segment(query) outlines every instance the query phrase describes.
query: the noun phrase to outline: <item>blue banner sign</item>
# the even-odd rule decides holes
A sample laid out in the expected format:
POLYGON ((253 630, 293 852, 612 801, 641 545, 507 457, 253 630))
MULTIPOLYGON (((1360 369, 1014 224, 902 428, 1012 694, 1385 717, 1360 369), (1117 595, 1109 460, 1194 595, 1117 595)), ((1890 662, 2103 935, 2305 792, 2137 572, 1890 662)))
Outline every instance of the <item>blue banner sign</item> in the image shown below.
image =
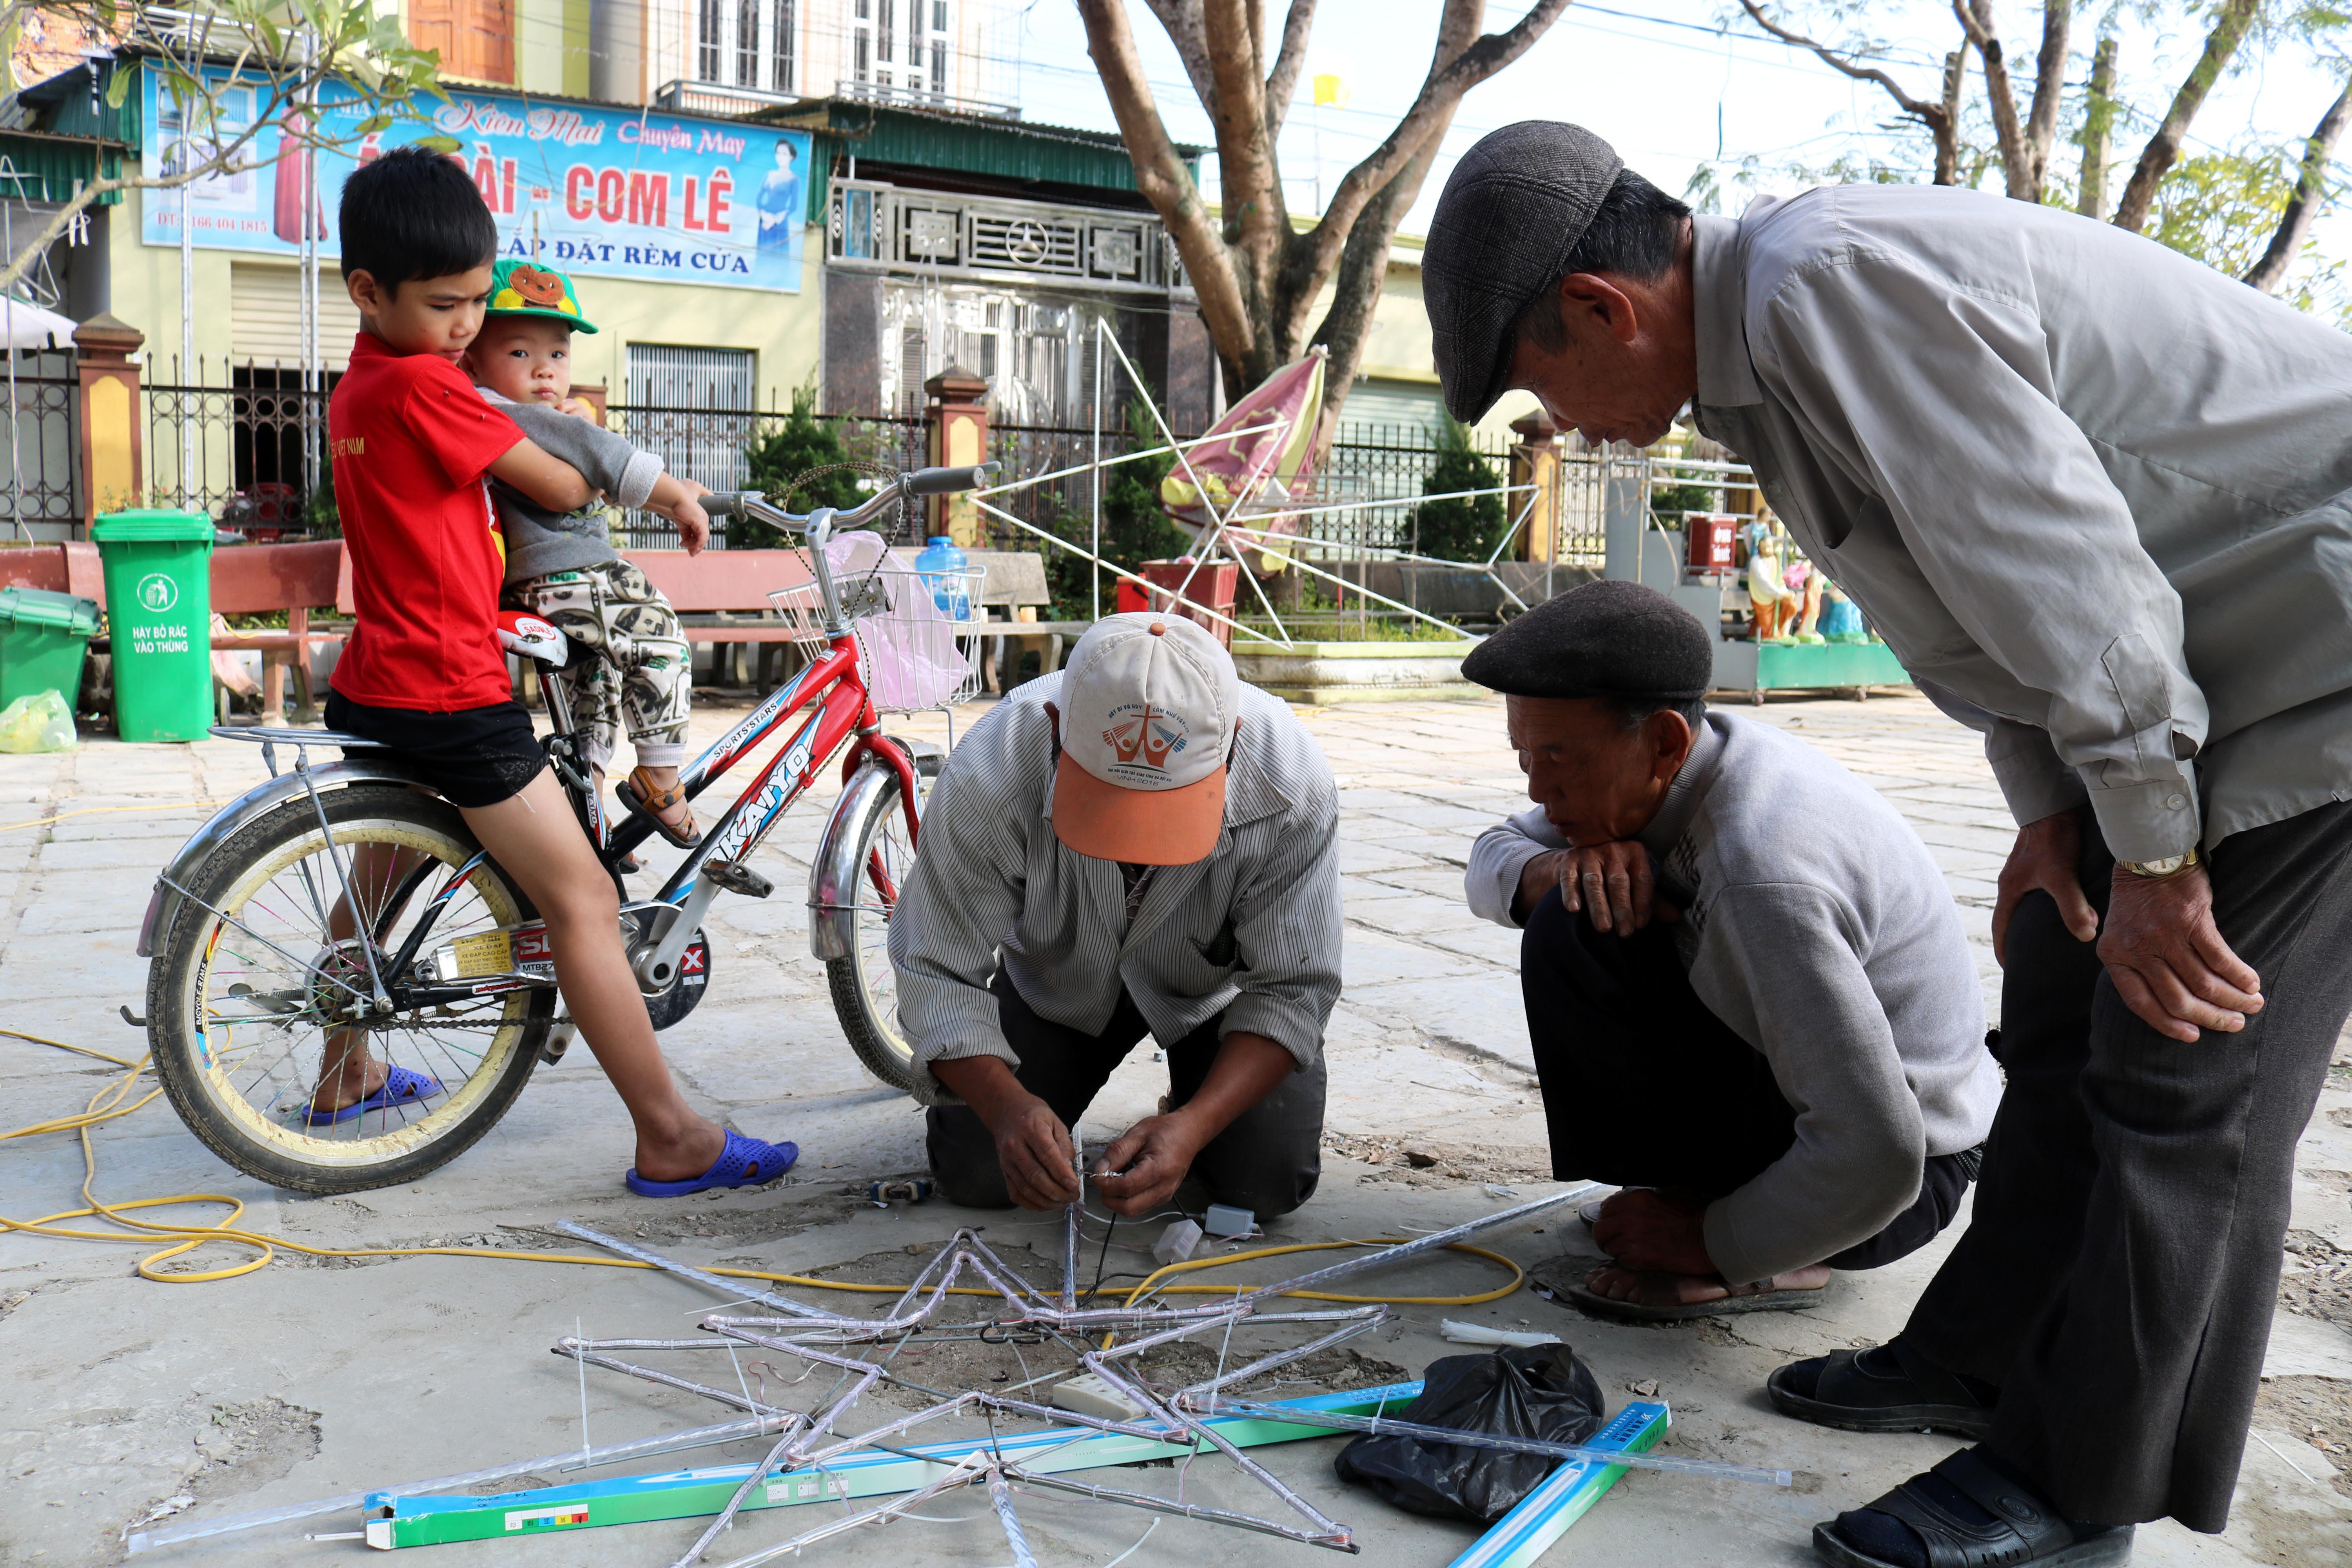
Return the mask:
MULTIPOLYGON (((332 226, 344 181, 356 167, 392 147, 435 135, 459 142, 452 156, 475 180, 499 226, 504 255, 539 259, 575 274, 793 292, 800 290, 810 138, 803 132, 620 108, 536 101, 517 96, 452 90, 448 103, 420 100, 422 117, 362 138, 355 133, 368 112, 355 101, 321 101, 318 136, 338 145, 305 153, 286 135, 305 128, 299 111, 264 128, 252 145, 256 167, 191 183, 184 206, 196 247, 298 258, 308 228, 330 260, 340 253, 332 226)), ((145 73, 144 174, 160 178, 178 168, 184 137, 179 108, 152 68, 145 73)), ((147 245, 178 247, 184 203, 178 190, 142 191, 142 238, 147 245)), ((250 126, 261 91, 226 81, 215 104, 197 107, 218 120, 223 139, 250 126)))

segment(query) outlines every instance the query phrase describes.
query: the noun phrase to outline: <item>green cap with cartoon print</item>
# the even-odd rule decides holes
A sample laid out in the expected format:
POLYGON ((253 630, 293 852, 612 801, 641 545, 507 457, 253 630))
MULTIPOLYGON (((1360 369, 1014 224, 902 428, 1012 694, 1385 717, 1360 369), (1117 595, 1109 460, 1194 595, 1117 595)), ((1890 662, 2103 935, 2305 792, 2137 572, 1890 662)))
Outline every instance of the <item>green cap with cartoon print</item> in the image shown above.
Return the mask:
POLYGON ((599 330, 583 316, 571 279, 565 274, 524 259, 503 259, 495 263, 492 284, 486 313, 490 316, 533 316, 561 321, 578 331, 594 334, 599 330))

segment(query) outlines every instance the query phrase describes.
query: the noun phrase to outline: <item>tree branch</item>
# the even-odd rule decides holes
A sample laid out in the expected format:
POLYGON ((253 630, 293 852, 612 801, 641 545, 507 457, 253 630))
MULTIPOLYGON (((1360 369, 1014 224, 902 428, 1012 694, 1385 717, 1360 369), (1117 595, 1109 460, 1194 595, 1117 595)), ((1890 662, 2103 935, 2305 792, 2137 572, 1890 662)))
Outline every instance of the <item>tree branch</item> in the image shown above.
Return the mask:
POLYGON ((1524 54, 1566 8, 1570 0, 1537 0, 1507 33, 1483 35, 1443 66, 1433 66, 1412 106, 1381 145, 1343 176, 1317 227, 1298 238, 1286 265, 1286 292, 1301 297, 1316 291, 1297 285, 1311 277, 1318 285, 1334 266, 1349 231, 1370 198, 1401 174, 1435 128, 1448 121, 1462 95, 1524 54))
POLYGON ((2199 60, 2176 94, 2161 123, 2146 146, 2123 195, 2113 223, 2135 234, 2143 228, 2162 180, 2178 156, 2180 143, 2201 104, 2255 20, 2260 8, 2259 0, 2224 0, 2199 60))
POLYGON ((1270 142, 1278 141, 1303 64, 1316 6, 1316 0, 1291 0, 1286 18, 1283 37, 1273 67, 1266 79, 1265 92, 1267 138, 1270 142))
POLYGON ((1161 218, 1176 246, 1205 323, 1229 365, 1238 361, 1237 345, 1249 343, 1255 335, 1241 281, 1195 184, 1159 115, 1127 17, 1124 0, 1076 0, 1089 50, 1130 156, 1139 190, 1161 218))
POLYGON ((1145 0, 1148 6, 1160 23, 1175 48, 1197 98, 1213 117, 1215 111, 1216 89, 1200 0, 1145 0))
MULTIPOLYGON (((1335 417, 1352 387, 1383 289, 1391 243, 1398 225, 1415 202, 1453 120, 1454 110, 1450 106, 1434 122, 1403 168, 1368 202, 1351 226, 1337 264, 1331 303, 1312 338, 1328 351, 1323 410, 1335 417)), ((1477 39, 1484 0, 1451 0, 1441 18, 1432 69, 1446 68, 1477 39)), ((1334 427, 1327 421, 1318 437, 1327 443, 1334 427)))
POLYGON ((1884 89, 1906 113, 1931 124, 1942 112, 1942 106, 1913 98, 1890 75, 1875 68, 1856 65, 1832 48, 1771 20, 1754 0, 1739 0, 1743 9, 1755 23, 1783 44, 1810 50, 1828 65, 1852 78, 1873 82, 1884 89))
POLYGON ((2299 254, 2325 199, 2326 176, 2334 149, 2352 118, 2352 84, 2348 84, 2323 116, 2307 142, 2295 186, 2265 253, 2242 280, 2265 294, 2275 294, 2299 254))

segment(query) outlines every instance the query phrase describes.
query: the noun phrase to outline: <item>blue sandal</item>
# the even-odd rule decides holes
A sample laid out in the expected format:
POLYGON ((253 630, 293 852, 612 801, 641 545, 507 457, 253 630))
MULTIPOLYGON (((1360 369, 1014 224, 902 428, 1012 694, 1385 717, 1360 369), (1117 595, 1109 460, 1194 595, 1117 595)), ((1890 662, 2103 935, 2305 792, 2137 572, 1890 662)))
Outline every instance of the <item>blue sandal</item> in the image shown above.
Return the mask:
POLYGON ((353 1104, 329 1112, 307 1107, 301 1119, 304 1125, 312 1127, 337 1124, 354 1120, 368 1113, 433 1098, 444 1092, 442 1085, 431 1076, 389 1066, 385 1081, 376 1092, 353 1104))
POLYGON ((640 1195, 656 1197, 680 1196, 720 1187, 737 1188, 767 1184, 783 1176, 797 1161, 798 1146, 791 1142, 770 1143, 727 1129, 723 1151, 711 1168, 699 1177, 672 1182, 655 1181, 641 1177, 633 1166, 624 1177, 628 1189, 640 1195))

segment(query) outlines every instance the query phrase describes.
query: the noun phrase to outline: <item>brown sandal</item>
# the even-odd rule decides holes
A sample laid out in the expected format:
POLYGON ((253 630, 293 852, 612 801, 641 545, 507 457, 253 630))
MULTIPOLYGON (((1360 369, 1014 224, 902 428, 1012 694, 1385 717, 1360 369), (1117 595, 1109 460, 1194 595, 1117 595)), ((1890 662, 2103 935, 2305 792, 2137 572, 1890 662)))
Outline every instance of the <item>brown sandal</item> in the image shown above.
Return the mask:
POLYGON ((616 797, 625 809, 646 819, 663 838, 680 848, 693 848, 701 842, 702 836, 689 808, 681 822, 674 826, 658 815, 673 806, 686 805, 687 797, 683 788, 656 790, 647 775, 648 770, 640 764, 616 789, 616 797))

